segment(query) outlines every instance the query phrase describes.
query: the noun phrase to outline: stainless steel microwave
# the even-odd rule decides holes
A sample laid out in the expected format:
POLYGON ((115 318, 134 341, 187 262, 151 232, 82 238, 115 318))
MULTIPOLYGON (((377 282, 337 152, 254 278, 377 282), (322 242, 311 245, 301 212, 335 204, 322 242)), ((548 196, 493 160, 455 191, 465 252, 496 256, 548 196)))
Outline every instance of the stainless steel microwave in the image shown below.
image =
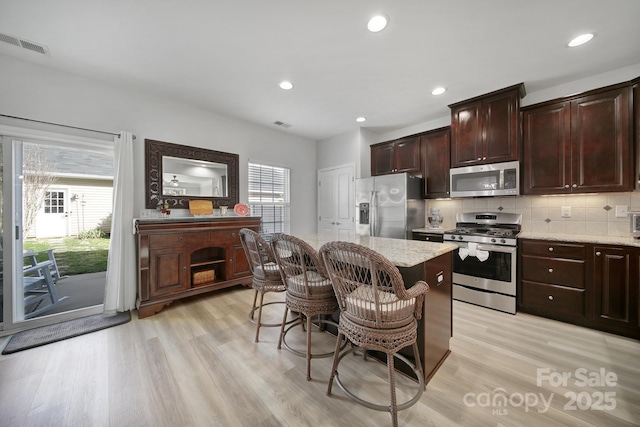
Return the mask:
POLYGON ((512 196, 520 194, 520 184, 519 161, 507 162, 454 168, 450 169, 450 197, 472 197, 495 196, 512 196))

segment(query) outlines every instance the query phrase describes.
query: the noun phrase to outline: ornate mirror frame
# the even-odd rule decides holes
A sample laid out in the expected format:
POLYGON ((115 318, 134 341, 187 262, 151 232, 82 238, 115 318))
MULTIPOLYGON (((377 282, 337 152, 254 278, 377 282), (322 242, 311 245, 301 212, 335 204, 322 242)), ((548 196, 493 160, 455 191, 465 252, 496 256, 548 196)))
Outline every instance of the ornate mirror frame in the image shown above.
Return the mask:
POLYGON ((211 200, 215 207, 224 206, 234 207, 239 201, 239 155, 194 147, 153 140, 145 139, 145 209, 155 209, 161 201, 168 203, 169 207, 173 209, 188 209, 190 199, 205 200, 211 200), (173 157, 226 164, 228 175, 227 179, 228 193, 227 197, 162 196, 163 156, 173 157))

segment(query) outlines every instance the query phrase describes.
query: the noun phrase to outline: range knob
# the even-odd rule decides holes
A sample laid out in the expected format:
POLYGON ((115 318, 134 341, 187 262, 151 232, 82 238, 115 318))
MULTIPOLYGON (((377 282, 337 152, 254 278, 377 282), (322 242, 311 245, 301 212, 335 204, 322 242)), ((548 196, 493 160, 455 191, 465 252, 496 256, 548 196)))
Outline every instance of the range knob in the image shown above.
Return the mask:
POLYGON ((496 241, 496 239, 495 238, 491 238, 490 242, 491 241, 493 243, 497 242, 496 241))
POLYGON ((503 244, 507 243, 506 242, 506 241, 504 238, 499 241, 503 244))
POLYGON ((463 240, 463 237, 462 236, 458 236, 459 241, 460 240, 463 240))

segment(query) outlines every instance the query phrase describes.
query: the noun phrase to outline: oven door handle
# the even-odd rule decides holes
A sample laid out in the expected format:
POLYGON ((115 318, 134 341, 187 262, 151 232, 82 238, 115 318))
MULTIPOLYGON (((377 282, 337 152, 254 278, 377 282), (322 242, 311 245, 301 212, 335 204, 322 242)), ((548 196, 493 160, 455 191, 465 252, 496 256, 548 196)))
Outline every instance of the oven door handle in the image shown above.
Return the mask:
POLYGON ((491 245, 484 245, 480 244, 476 246, 478 250, 483 250, 492 252, 511 253, 515 253, 517 249, 516 247, 503 246, 491 245))
MULTIPOLYGON (((490 251, 494 252, 507 253, 515 254, 517 250, 517 247, 506 246, 490 245, 482 244, 478 244, 476 248, 479 250, 490 251)), ((455 244, 460 248, 468 248, 468 242, 462 242, 448 241, 448 240, 444 243, 451 243, 455 244)))

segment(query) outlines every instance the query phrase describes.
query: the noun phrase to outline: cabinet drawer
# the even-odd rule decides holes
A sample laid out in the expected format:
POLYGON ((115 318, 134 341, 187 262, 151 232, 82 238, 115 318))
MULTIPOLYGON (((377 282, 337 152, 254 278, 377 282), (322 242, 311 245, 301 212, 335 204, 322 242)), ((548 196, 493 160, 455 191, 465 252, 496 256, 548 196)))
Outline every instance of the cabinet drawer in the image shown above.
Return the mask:
POLYGON ((522 283, 520 299, 521 304, 530 307, 556 313, 564 316, 581 317, 585 317, 585 291, 581 289, 573 289, 560 286, 524 281, 523 279, 522 283))
POLYGON ((149 235, 149 248, 159 248, 180 247, 184 246, 184 237, 183 233, 168 233, 164 234, 153 234, 149 235))
POLYGON ((584 260, 586 256, 586 249, 585 245, 579 244, 559 243, 555 242, 533 241, 522 240, 522 253, 526 255, 534 255, 558 258, 567 258, 584 260))
POLYGON ((210 232, 207 230, 199 232, 188 232, 183 234, 185 244, 192 246, 196 246, 200 247, 208 245, 210 241, 210 232))
POLYGON ((548 283, 584 289, 585 285, 585 261, 581 260, 551 258, 523 255, 521 259, 522 263, 522 279, 538 282, 548 283))

